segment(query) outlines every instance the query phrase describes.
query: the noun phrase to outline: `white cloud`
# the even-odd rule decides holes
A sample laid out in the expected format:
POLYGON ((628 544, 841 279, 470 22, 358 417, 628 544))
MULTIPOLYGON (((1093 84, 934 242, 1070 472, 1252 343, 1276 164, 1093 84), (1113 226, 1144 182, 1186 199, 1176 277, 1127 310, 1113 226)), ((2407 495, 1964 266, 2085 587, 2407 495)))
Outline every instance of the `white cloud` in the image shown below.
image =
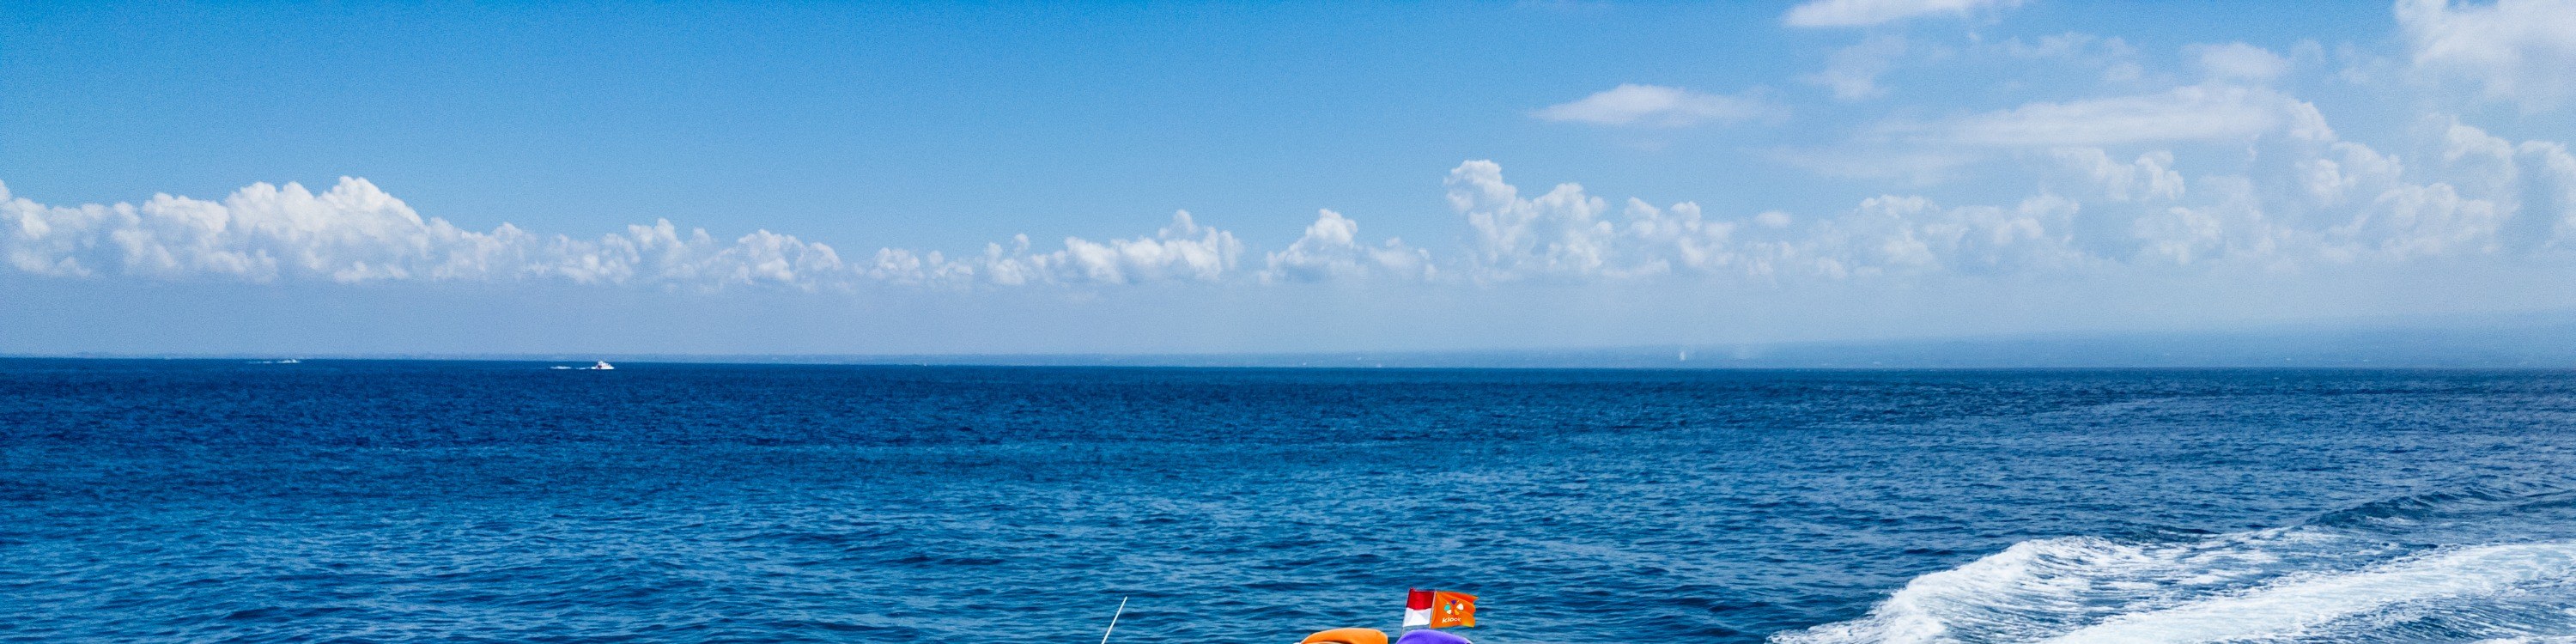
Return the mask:
POLYGON ((1873 146, 1848 146, 1840 148, 1815 149, 1779 148, 1767 151, 1766 156, 1776 161, 1831 177, 1896 181, 1914 185, 1932 185, 1952 179, 1965 167, 1983 160, 1987 155, 1984 150, 1957 149, 1953 146, 1934 147, 1928 146, 1893 147, 1873 146))
MULTIPOLYGON (((2284 139, 2256 153, 2283 159, 2255 166, 2249 174, 2207 176, 2194 181, 2191 192, 2157 200, 2126 222, 2133 260, 2183 265, 2229 262, 2276 268, 2372 262, 2393 263, 2429 258, 2490 257, 2565 248, 2572 240, 2563 187, 2576 180, 2576 159, 2566 159, 2558 144, 2532 141, 2517 145, 2453 120, 2434 134, 2438 157, 2418 169, 2362 144, 2340 140, 2318 123, 2321 137, 2284 139)), ((2103 159, 2082 153, 2061 153, 2062 161, 2101 169, 2103 159)), ((2171 157, 2155 153, 2135 164, 2141 170, 2171 157)), ((2097 172, 2108 186, 2124 181, 2119 172, 2097 172)), ((2119 216, 2119 209, 2096 209, 2098 216, 2119 216)))
POLYGON ((2522 187, 2522 200, 2518 215, 2525 218, 2529 237, 2545 239, 2548 246, 2561 250, 2576 250, 2576 155, 2572 155, 2564 143, 2530 141, 2519 145, 2518 155, 2529 172, 2524 173, 2526 182, 2522 187))
POLYGON ((1522 198, 1518 188, 1503 179, 1500 166, 1490 161, 1469 161, 1452 170, 1447 181, 1449 204, 1465 218, 1471 232, 1472 277, 1485 282, 1536 279, 1572 280, 1633 277, 1671 273, 1677 268, 1712 269, 1739 263, 1733 238, 1740 225, 1733 221, 1715 221, 1705 218, 1696 204, 1686 202, 1660 208, 1634 198, 1624 203, 1618 221, 1610 218, 1611 205, 1575 184, 1562 184, 1535 198, 1522 198))
POLYGON ((1904 37, 1896 35, 1881 35, 1868 38, 1857 44, 1837 50, 1829 58, 1827 67, 1820 72, 1803 77, 1805 81, 1830 88, 1838 100, 1859 100, 1883 95, 1886 90, 1878 84, 1879 77, 1892 69, 1896 62, 1907 57, 1911 47, 1904 37))
POLYGON ((2178 87, 2157 93, 2057 102, 2032 102, 2019 107, 1929 121, 1890 121, 1879 125, 1839 149, 1773 150, 1772 158, 1830 176, 1905 180, 1922 186, 1954 180, 1977 165, 2012 153, 2192 142, 2245 143, 2271 134, 2289 140, 2312 141, 2330 139, 2335 135, 2314 106, 2270 88, 2209 84, 2178 87))
POLYGON ((1320 210, 1316 221, 1307 228, 1301 237, 1284 250, 1267 254, 1267 266, 1260 276, 1263 281, 1320 281, 1383 276, 1412 279, 1428 279, 1437 273, 1428 251, 1407 247, 1401 240, 1391 238, 1378 245, 1364 245, 1357 241, 1358 223, 1332 210, 1320 210))
POLYGON ((1779 246, 1789 255, 1802 258, 1806 268, 1823 277, 1838 278, 1943 272, 1990 273, 2063 267, 2083 260, 2067 243, 2068 222, 2079 210, 2073 201, 2045 195, 2029 198, 2009 209, 1989 206, 1941 207, 1925 197, 1887 195, 1863 200, 1857 209, 1821 222, 1808 237, 1779 246))
POLYGON ((2519 102, 2526 110, 2537 111, 2558 107, 2576 94, 2576 30, 2576 0, 2500 0, 2488 5, 2453 4, 2448 0, 2399 0, 2395 7, 2396 18, 2411 49, 2413 66, 2420 72, 2436 78, 2461 79, 2476 85, 2487 99, 2519 102))
MULTIPOLYGON (((2497 242, 2520 251, 2541 248, 2576 250, 2576 157, 2571 157, 2563 143, 2540 141, 2512 142, 2461 122, 2455 117, 2443 116, 2429 119, 2441 125, 2440 162, 2431 174, 2440 184, 2454 188, 2463 199, 2497 203, 2503 211, 2496 233, 2497 242)), ((2438 204, 2444 199, 2438 194, 2424 198, 2438 204)))
MULTIPOLYGON (((909 286, 936 285, 965 285, 973 283, 976 275, 975 264, 949 261, 940 251, 916 252, 909 249, 881 248, 875 254, 869 264, 859 269, 869 278, 890 283, 909 286)), ((1017 238, 1024 244, 1026 238, 1023 234, 1017 238)))
POLYGON ((1068 236, 1065 249, 1051 254, 1018 258, 1037 270, 1057 269, 1064 281, 1086 281, 1100 283, 1130 283, 1171 279, 1218 280, 1236 265, 1244 247, 1230 232, 1197 225, 1186 211, 1175 211, 1173 222, 1160 230, 1153 239, 1113 240, 1102 244, 1068 236))
POLYGON ((69 276, 116 275, 177 279, 208 277, 256 282, 309 281, 356 283, 391 281, 474 281, 560 279, 578 283, 694 285, 764 284, 811 287, 833 283, 845 268, 832 247, 762 230, 725 242, 697 229, 683 235, 666 220, 595 239, 536 235, 506 224, 487 232, 463 230, 441 219, 424 217, 366 180, 345 177, 329 190, 316 195, 298 184, 254 184, 216 202, 160 194, 142 204, 47 206, 0 192, 0 219, 8 233, 0 240, 11 266, 30 273, 69 276))
POLYGON ((2455 117, 2438 117, 2428 120, 2443 124, 2441 143, 2442 174, 2441 178, 2479 195, 2503 195, 2521 178, 2514 143, 2458 121, 2455 117))
POLYGON ((925 253, 895 248, 880 249, 866 276, 898 284, 942 284, 958 286, 980 283, 1005 286, 1040 284, 1132 284, 1162 281, 1222 281, 1232 274, 1244 252, 1244 245, 1230 232, 1197 224, 1187 211, 1175 211, 1172 222, 1152 236, 1096 242, 1077 237, 1065 237, 1062 249, 1034 254, 1026 234, 1015 237, 1010 247, 989 243, 983 256, 951 259, 935 251, 925 253))
POLYGON ((2212 197, 2199 204, 2154 207, 2130 221, 2126 231, 2135 245, 2133 254, 2119 259, 2180 265, 2205 264, 2226 260, 2260 264, 2277 257, 2284 231, 2270 220, 2251 181, 2243 177, 2217 177, 2204 180, 2201 193, 2212 197))
POLYGON ((2401 260, 2417 257, 2434 257, 2495 252, 2497 248, 2497 233, 2508 214, 2504 207, 2491 200, 2463 198, 2450 184, 2436 183, 2424 185, 2399 185, 2384 192, 2348 222, 2328 231, 2330 238, 2342 246, 2335 251, 2348 254, 2376 253, 2386 259, 2401 260))
POLYGON ((2071 101, 2032 103, 2010 110, 1979 114, 1937 124, 1927 138, 1929 142, 2001 147, 2089 147, 2150 142, 2246 140, 2286 126, 2296 136, 2316 136, 2322 122, 2310 118, 2315 109, 2270 89, 2223 86, 2188 86, 2156 94, 2071 101))
POLYGON ((1520 198, 1517 187, 1503 181, 1500 166, 1490 161, 1468 161, 1453 169, 1446 181, 1450 205, 1467 218, 1473 237, 1472 248, 1484 276, 1509 278, 1535 274, 1590 275, 1607 269, 1606 244, 1613 231, 1612 224, 1600 219, 1608 204, 1585 194, 1579 185, 1565 184, 1534 200, 1520 198))
POLYGON ((1536 117, 1550 121, 1619 126, 1685 127, 1705 122, 1731 122, 1779 116, 1785 109, 1755 97, 1714 95, 1674 87, 1632 84, 1623 84, 1574 101, 1548 107, 1533 113, 1536 117))
POLYGON ((2305 157, 2294 162, 2300 187, 2316 206, 2328 208, 2347 204, 2354 194, 2376 194, 2395 185, 2404 173, 2403 165, 2396 157, 2382 154, 2366 146, 2354 143, 2338 141, 2331 144, 2329 152, 2305 157))
POLYGON ((2017 37, 1979 46, 2011 58, 2026 59, 2050 59, 2104 63, 2127 59, 2134 56, 2135 50, 2121 38, 2100 36, 2078 32, 2066 32, 2058 34, 2038 37, 2030 42, 2017 37))
POLYGON ((2149 152, 2128 163, 2122 163, 2110 157, 2107 152, 2099 148, 2062 148, 2050 152, 2059 162, 2077 171, 2107 199, 2120 202, 2181 199, 2186 189, 2184 178, 2180 173, 2171 169, 2175 159, 2169 151, 2149 152))
POLYGON ((1071 236, 1042 251, 1025 234, 965 255, 887 247, 858 262, 845 262, 832 247, 764 230, 726 239, 661 221, 594 238, 535 234, 507 224, 476 232, 422 215, 363 179, 345 178, 326 192, 257 183, 215 202, 160 194, 139 204, 50 206, 14 196, 0 184, 0 261, 19 272, 43 275, 286 282, 531 281, 705 289, 752 285, 807 289, 846 289, 878 284, 946 288, 1124 285, 1163 282, 1233 284, 1345 280, 1587 281, 1679 277, 1756 281, 2061 271, 2103 266, 2166 267, 2248 266, 2270 271, 2359 262, 2536 255, 2576 259, 2576 160, 2560 142, 2508 140, 2446 116, 2427 119, 2419 155, 2406 160, 2339 137, 2313 106, 2267 89, 2199 85, 2156 95, 2034 105, 1934 124, 1920 131, 1936 150, 1984 150, 1995 159, 2035 163, 2033 185, 1981 203, 1940 203, 1921 195, 1881 194, 1841 211, 1710 213, 1697 204, 1604 199, 1571 182, 1528 195, 1490 161, 1465 161, 1450 171, 1443 186, 1464 230, 1465 248, 1441 257, 1397 239, 1364 242, 1357 221, 1323 209, 1292 243, 1254 256, 1234 233, 1200 224, 1185 210, 1154 234, 1100 241, 1071 236), (2106 145, 2250 139, 2240 158, 2189 164, 2168 147, 2113 155, 2106 145), (2103 134, 2081 120, 2099 114, 2134 131, 2103 134), (2177 111, 2229 123, 2173 125, 2177 111), (2226 168, 2219 174, 2187 175, 2185 167, 2226 168))
POLYGON ((2206 77, 2214 81, 2232 81, 2256 83, 2268 83, 2287 73, 2292 67, 2290 60, 2263 48, 2239 42, 2215 45, 2194 45, 2186 49, 2196 54, 2196 63, 2206 77))
POLYGON ((159 194, 145 203, 56 207, 13 196, 0 184, 0 255, 15 270, 54 277, 123 276, 165 279, 225 279, 261 283, 316 281, 340 283, 559 280, 571 283, 709 288, 762 285, 809 289, 850 287, 875 282, 909 285, 1127 284, 1160 281, 1220 281, 1232 275, 1245 249, 1232 233, 1197 224, 1183 211, 1154 236, 1096 242, 1068 237, 1060 250, 1033 254, 1024 235, 1007 251, 995 243, 980 257, 953 259, 938 253, 884 248, 863 264, 846 264, 832 247, 761 229, 726 241, 701 229, 683 231, 665 219, 594 239, 535 234, 505 223, 489 231, 467 231, 439 218, 426 218, 364 179, 346 178, 318 195, 297 184, 254 184, 216 202, 159 194))
POLYGON ((2205 86, 2146 96, 2028 107, 1951 122, 1930 140, 2037 148, 2008 158, 2044 163, 2046 170, 2032 192, 1994 205, 1944 205, 1922 196, 1891 194, 1862 200, 1851 210, 1803 219, 1775 211, 1748 217, 1712 217, 1690 202, 1660 208, 1640 200, 1610 201, 1569 182, 1531 196, 1504 180, 1500 166, 1480 160, 1460 165, 1448 179, 1449 199, 1469 227, 1471 254, 1463 272, 1478 281, 1629 279, 1695 273, 1717 279, 1874 279, 1906 275, 2056 272, 2090 268, 2297 271, 2361 263, 2393 264, 2433 259, 2518 257, 2533 254, 2576 260, 2576 158, 2559 142, 2511 142, 2448 118, 2425 132, 2431 156, 2415 165, 2337 135, 2313 106, 2266 89, 2205 86), (2250 143, 2222 174, 2188 177, 2174 149, 2157 149, 2117 158, 2100 145, 2240 140, 2250 143), (2134 131, 2104 134, 2080 123, 2086 115, 2101 115, 2134 131), (2173 123, 2189 115, 2219 120, 2223 125, 2173 123))
POLYGON ((1934 78, 1947 78, 1964 66, 1990 67, 2023 76, 2032 75, 2034 61, 2098 74, 2106 83, 2136 80, 2144 71, 2134 60, 2136 51, 2121 38, 2069 32, 2028 39, 2017 37, 1993 41, 1975 38, 1957 47, 1895 33, 1875 33, 1858 42, 1831 51, 1822 70, 1798 77, 1800 81, 1830 89, 1837 100, 1853 101, 1884 96, 1890 89, 1881 81, 1903 69, 1920 74, 1928 68, 1943 68, 1934 78), (1955 60, 1969 65, 1949 65, 1955 60))
POLYGON ((2019 5, 2022 0, 1811 0, 1794 7, 1783 16, 1783 23, 1795 27, 1860 27, 1923 16, 1940 14, 1963 15, 1975 10, 1991 7, 2010 7, 2019 5))
POLYGON ((1734 275, 1755 278, 1843 278, 1952 270, 1979 272, 2061 265, 2080 259, 2065 243, 2065 220, 2074 214, 2074 202, 2052 197, 2034 197, 2010 209, 1989 207, 1941 208, 1920 197, 1882 197, 1866 200, 1853 212, 1797 228, 1788 214, 1772 210, 1743 218, 1713 218, 1689 201, 1662 208, 1634 198, 1625 202, 1614 219, 1609 202, 1586 194, 1580 185, 1562 184, 1535 198, 1522 198, 1517 187, 1503 181, 1499 164, 1473 160, 1453 170, 1448 181, 1450 202, 1467 220, 1473 234, 1474 276, 1481 281, 1617 279, 1683 273, 1734 275))

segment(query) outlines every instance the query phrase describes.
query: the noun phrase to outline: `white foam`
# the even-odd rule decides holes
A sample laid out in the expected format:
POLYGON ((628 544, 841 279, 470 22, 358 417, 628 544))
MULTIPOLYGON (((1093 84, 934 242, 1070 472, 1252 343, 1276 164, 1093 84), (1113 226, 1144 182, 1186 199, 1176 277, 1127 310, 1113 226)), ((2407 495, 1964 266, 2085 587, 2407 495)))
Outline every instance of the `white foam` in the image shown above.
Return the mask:
POLYGON ((2284 529, 2221 536, 2193 543, 2156 545, 2127 544, 2089 536, 2026 541, 1961 567, 1917 577, 1864 618, 1773 636, 1778 644, 1833 644, 1848 643, 1917 644, 1958 640, 1962 630, 1982 641, 2036 641, 2074 626, 2148 605, 2177 603, 2178 598, 2256 576, 2280 559, 2268 546, 2307 541, 2309 534, 2284 529))
POLYGON ((2391 560, 2399 552, 2388 545, 2304 527, 2222 535, 2180 544, 2130 544, 2089 537, 2030 540, 1961 567, 1917 577, 1863 618, 1773 636, 1775 644, 1927 644, 1953 642, 2146 643, 2211 642, 2250 639, 2294 639, 2342 619, 2378 614, 2400 605, 2483 596, 2576 579, 2576 542, 2551 542, 2450 548, 2391 560))
POLYGON ((2493 595, 2535 582, 2564 580, 2576 574, 2576 543, 2561 542, 2470 547, 2443 551, 2355 573, 2307 576, 2272 584, 2250 592, 2207 599, 2164 610, 2124 615, 2047 640, 2050 644, 2176 644, 2290 636, 2330 622, 2402 604, 2428 600, 2493 595))

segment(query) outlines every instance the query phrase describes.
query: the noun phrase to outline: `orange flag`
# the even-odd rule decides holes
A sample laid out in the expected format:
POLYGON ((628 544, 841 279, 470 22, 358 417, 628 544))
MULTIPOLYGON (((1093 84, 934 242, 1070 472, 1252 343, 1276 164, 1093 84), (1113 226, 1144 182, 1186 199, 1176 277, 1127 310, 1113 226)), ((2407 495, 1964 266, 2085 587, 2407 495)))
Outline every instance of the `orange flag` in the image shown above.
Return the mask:
POLYGON ((1434 591, 1432 595, 1431 615, 1428 626, 1432 628, 1461 627, 1472 627, 1476 625, 1475 614, 1476 596, 1463 593, 1444 591, 1434 591))

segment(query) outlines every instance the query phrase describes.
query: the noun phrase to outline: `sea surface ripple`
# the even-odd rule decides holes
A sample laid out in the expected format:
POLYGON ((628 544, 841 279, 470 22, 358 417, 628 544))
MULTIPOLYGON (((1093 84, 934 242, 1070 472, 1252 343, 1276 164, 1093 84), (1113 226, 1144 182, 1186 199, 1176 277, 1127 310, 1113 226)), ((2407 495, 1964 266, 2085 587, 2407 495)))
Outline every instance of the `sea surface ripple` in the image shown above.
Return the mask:
POLYGON ((1091 642, 1122 597, 1132 598, 1114 640, 1284 643, 1338 625, 1394 628, 1409 586, 1481 595, 1478 642, 2573 642, 2576 626, 2576 373, 2443 371, 1655 371, 1144 369, 621 364, 616 371, 567 371, 514 362, 0 360, 0 642, 1091 642))

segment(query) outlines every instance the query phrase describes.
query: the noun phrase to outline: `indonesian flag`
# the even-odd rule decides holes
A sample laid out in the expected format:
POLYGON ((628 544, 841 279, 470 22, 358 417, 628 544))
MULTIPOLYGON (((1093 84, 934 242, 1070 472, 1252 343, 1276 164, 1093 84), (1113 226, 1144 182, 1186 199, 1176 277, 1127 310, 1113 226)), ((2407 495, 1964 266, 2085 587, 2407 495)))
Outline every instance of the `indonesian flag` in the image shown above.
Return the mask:
POLYGON ((1419 589, 1412 589, 1409 593, 1402 623, 1402 627, 1416 627, 1427 626, 1430 622, 1435 592, 1419 589))
POLYGON ((1439 628, 1476 626, 1474 616, 1476 596, 1456 592, 1413 589, 1409 593, 1403 623, 1404 627, 1420 627, 1439 628))

